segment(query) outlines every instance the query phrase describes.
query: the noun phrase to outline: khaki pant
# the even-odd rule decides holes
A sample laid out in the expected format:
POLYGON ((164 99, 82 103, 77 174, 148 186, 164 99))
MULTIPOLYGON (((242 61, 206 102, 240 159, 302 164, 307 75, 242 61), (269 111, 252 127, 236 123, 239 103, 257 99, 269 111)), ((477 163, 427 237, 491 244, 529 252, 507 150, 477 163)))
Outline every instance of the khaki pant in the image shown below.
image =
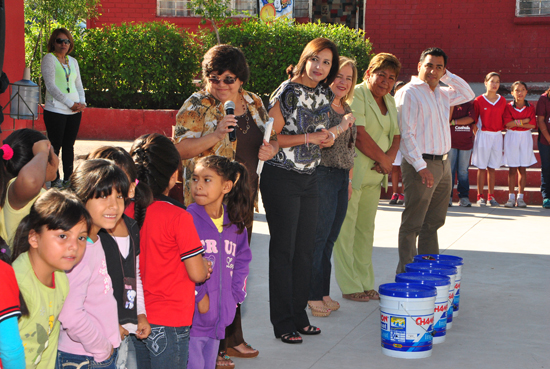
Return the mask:
POLYGON ((444 225, 449 201, 449 196, 452 186, 452 180, 449 160, 432 160, 426 160, 427 168, 432 174, 434 178, 434 184, 432 188, 428 188, 422 181, 421 177, 407 161, 403 160, 401 165, 405 199, 405 209, 402 215, 402 220, 399 232, 398 244, 399 254, 399 262, 396 273, 405 273, 405 265, 412 262, 417 252, 416 240, 418 236, 418 254, 439 254, 439 248, 437 230, 444 225))

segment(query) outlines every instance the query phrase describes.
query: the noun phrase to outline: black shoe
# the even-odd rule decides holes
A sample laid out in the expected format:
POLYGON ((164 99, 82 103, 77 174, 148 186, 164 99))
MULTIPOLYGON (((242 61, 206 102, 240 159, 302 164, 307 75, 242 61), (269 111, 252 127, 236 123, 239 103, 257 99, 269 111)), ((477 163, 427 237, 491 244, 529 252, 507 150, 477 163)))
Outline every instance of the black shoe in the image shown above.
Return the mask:
POLYGON ((294 331, 294 332, 283 334, 279 337, 283 343, 296 344, 300 344, 303 342, 302 338, 298 332, 294 331), (293 338, 300 338, 298 339, 291 339, 293 338))
POLYGON ((298 329, 298 333, 299 332, 304 335, 317 335, 321 333, 321 332, 320 328, 310 325, 306 328, 298 329))

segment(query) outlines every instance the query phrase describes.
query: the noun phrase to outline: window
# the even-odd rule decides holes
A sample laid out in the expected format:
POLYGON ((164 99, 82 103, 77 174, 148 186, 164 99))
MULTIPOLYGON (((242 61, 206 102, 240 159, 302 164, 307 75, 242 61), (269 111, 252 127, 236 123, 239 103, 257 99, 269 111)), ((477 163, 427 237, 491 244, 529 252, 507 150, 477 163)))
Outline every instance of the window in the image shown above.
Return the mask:
MULTIPOLYGON (((191 17, 195 16, 189 0, 157 0, 157 15, 163 17, 191 17)), ((231 8, 240 12, 246 11, 252 16, 257 15, 258 1, 256 0, 231 0, 231 8)), ((310 0, 295 0, 294 9, 294 17, 309 17, 309 4, 310 0)))
POLYGON ((517 0, 516 5, 516 16, 522 17, 525 16, 550 16, 550 0, 517 0))

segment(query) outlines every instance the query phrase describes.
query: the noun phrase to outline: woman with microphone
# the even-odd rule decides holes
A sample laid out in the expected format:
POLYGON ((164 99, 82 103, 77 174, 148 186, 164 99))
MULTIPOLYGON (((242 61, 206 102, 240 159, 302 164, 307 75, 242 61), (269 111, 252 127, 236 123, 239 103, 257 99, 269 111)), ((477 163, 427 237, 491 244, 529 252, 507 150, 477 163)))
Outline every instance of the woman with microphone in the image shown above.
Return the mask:
MULTIPOLYGON (((243 84, 247 82, 250 74, 246 58, 240 49, 229 45, 218 45, 209 49, 202 60, 203 90, 193 94, 184 102, 177 115, 174 133, 174 141, 183 161, 184 197, 186 206, 193 202, 190 190, 190 183, 196 160, 203 156, 218 155, 239 161, 247 168, 255 205, 257 208, 258 177, 256 173, 258 160, 268 161, 278 152, 277 136, 273 131, 269 143, 263 139, 269 117, 261 99, 256 95, 243 89, 243 84), (231 132, 236 133, 236 140, 230 140, 231 132)), ((234 323, 226 329, 226 342, 228 354, 241 357, 253 357, 258 355, 258 351, 253 349, 244 341, 240 324, 240 308, 238 308, 234 323)), ((233 367, 232 363, 219 358, 218 367, 233 367)), ((247 226, 249 244, 252 233, 252 224, 247 226)), ((220 346, 220 351, 225 351, 223 340, 220 346)))

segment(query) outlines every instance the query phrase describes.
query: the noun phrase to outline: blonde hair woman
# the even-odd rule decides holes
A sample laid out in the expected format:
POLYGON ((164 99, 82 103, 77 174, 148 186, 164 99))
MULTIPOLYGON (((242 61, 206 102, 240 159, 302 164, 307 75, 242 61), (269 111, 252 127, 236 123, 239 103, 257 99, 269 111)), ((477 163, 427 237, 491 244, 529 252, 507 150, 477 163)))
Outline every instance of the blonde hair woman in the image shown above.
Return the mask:
POLYGON ((339 56, 339 68, 336 78, 330 87, 335 96, 331 105, 329 123, 327 128, 334 130, 337 137, 333 146, 321 149, 321 161, 317 169, 317 180, 319 193, 324 195, 319 196, 317 226, 309 299, 308 304, 314 316, 326 317, 339 308, 340 304, 329 297, 330 288, 331 262, 332 249, 339 233, 347 211, 349 196, 351 196, 351 181, 355 152, 355 142, 357 131, 355 124, 343 121, 343 117, 351 112, 350 104, 353 98, 354 89, 357 79, 357 69, 354 61, 344 56, 339 56))

